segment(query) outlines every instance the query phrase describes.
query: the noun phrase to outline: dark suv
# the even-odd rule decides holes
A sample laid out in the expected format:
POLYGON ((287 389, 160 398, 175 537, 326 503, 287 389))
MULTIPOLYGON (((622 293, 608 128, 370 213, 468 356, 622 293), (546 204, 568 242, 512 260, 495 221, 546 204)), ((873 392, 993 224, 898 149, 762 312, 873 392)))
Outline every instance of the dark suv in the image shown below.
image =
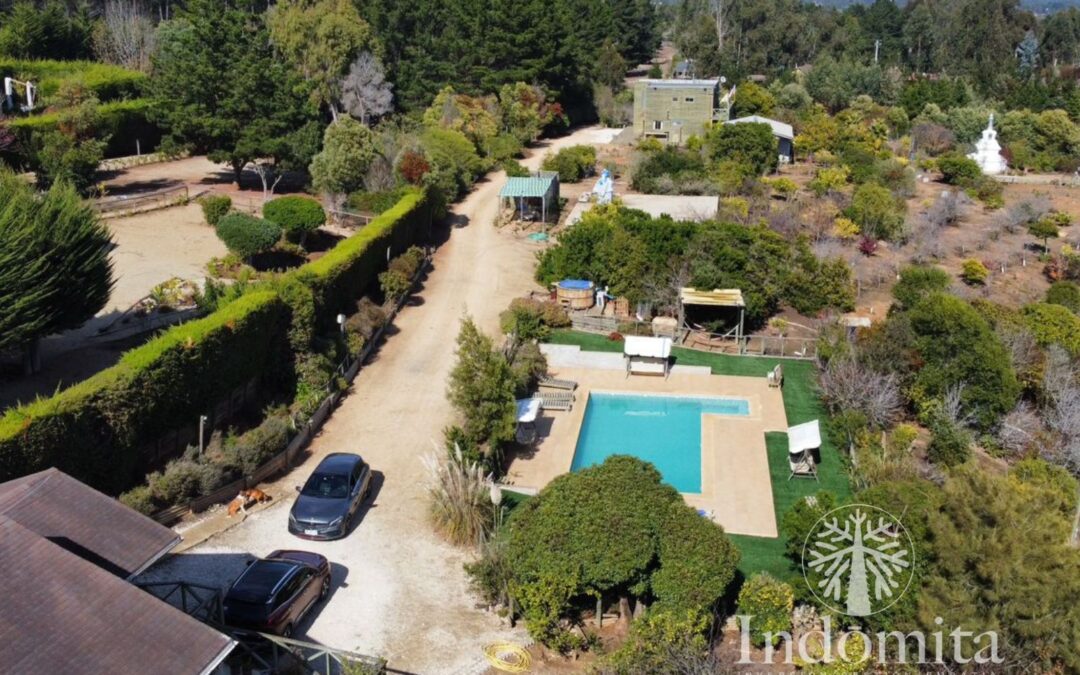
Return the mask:
POLYGON ((323 459, 302 488, 296 487, 300 493, 290 511, 288 526, 289 532, 303 538, 324 540, 341 538, 348 533, 352 520, 371 488, 371 469, 358 455, 345 453, 333 453, 323 459))
POLYGON ((252 561, 246 569, 231 585, 224 598, 224 617, 227 624, 234 627, 290 637, 295 627, 315 604, 329 593, 331 582, 330 565, 325 557, 316 553, 290 550, 278 550, 263 559, 252 561))

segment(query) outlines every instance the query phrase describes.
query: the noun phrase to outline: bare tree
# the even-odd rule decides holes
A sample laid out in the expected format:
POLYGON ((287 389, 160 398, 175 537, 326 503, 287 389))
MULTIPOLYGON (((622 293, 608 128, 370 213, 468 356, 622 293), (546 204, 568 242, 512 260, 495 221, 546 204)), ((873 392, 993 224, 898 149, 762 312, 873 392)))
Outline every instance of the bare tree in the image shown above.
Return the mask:
POLYGON ((963 191, 956 190, 943 191, 927 211, 925 217, 927 222, 935 228, 945 226, 956 226, 967 216, 971 209, 973 202, 963 191))
POLYGON ((371 120, 391 112, 393 103, 392 84, 386 81, 383 66, 375 56, 365 50, 351 65, 348 74, 342 82, 342 105, 346 111, 366 124, 371 120))
POLYGON ((1034 337, 1030 331, 1024 328, 1000 324, 995 332, 998 338, 1009 354, 1011 363, 1015 371, 1022 376, 1034 370, 1040 358, 1041 352, 1034 337))
POLYGON ((884 428, 897 419, 903 407, 903 399, 897 377, 892 373, 880 373, 861 363, 854 356, 842 356, 831 359, 819 372, 818 384, 823 400, 835 412, 850 410, 864 414, 871 425, 884 428))
POLYGON ((1047 361, 1043 383, 1047 398, 1043 413, 1046 424, 1057 440, 1055 447, 1048 448, 1051 459, 1064 466, 1075 474, 1080 472, 1080 379, 1075 365, 1066 351, 1057 346, 1051 346, 1047 351, 1047 361))
POLYGON ((149 71, 156 42, 155 28, 148 14, 144 12, 137 0, 106 0, 101 20, 97 24, 93 37, 94 52, 102 61, 145 72, 149 71))
POLYGON ((715 27, 718 43, 718 53, 722 53, 724 49, 725 38, 727 30, 726 21, 729 0, 712 0, 715 27))
POLYGON ((655 274, 645 279, 644 284, 645 295, 656 307, 660 312, 667 313, 675 316, 680 327, 685 323, 684 309, 681 300, 681 289, 687 287, 691 278, 689 264, 685 261, 673 259, 665 272, 655 274))
POLYGON ((1029 402, 1021 401, 1002 419, 996 435, 997 441, 1004 450, 1014 457, 1018 457, 1026 453, 1031 446, 1040 436, 1045 427, 1036 409, 1029 402))

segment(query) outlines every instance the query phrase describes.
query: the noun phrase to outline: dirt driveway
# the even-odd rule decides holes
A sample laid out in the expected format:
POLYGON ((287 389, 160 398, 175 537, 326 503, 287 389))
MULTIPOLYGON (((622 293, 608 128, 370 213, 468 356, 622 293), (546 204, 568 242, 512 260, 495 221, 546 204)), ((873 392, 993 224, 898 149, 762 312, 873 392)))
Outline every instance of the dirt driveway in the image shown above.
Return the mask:
MULTIPOLYGON (((527 638, 520 626, 515 631, 494 615, 476 609, 462 566, 468 556, 436 538, 427 522, 422 456, 432 451, 453 415, 445 396, 446 377, 453 364, 454 342, 461 316, 469 313, 488 334, 498 333, 498 314, 512 299, 533 287, 532 275, 538 246, 510 231, 493 227, 503 175, 495 172, 454 209, 454 230, 434 258, 434 267, 415 303, 398 315, 395 334, 358 376, 352 389, 312 445, 310 459, 267 490, 277 497, 272 507, 249 515, 246 521, 154 569, 155 578, 180 578, 225 584, 236 574, 245 553, 264 555, 277 548, 304 548, 324 553, 333 561, 338 579, 330 599, 300 630, 302 637, 335 647, 384 656, 394 668, 419 673, 459 673, 484 671, 482 645, 502 638, 524 643, 527 638), (331 452, 360 452, 377 471, 375 493, 364 515, 347 539, 328 543, 307 543, 290 536, 286 530, 293 485, 303 482, 320 458, 331 452)), ((552 148, 604 140, 608 135, 587 128, 550 143, 552 148)), ((536 169, 546 148, 540 148, 523 164, 536 169)))

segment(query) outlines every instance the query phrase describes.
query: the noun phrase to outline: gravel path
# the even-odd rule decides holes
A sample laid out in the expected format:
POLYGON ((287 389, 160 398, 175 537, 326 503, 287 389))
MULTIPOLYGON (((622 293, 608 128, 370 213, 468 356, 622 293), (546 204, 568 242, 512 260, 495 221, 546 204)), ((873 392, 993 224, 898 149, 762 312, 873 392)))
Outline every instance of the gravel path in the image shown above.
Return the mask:
MULTIPOLYGON (((249 515, 245 521, 184 554, 175 556, 152 571, 152 576, 225 585, 242 569, 247 554, 263 555, 277 548, 303 548, 324 553, 334 564, 335 587, 326 604, 300 627, 302 637, 331 646, 385 657, 392 667, 416 673, 462 673, 483 671, 482 646, 496 640, 526 641, 522 627, 513 630, 495 615, 477 609, 462 567, 467 555, 437 539, 427 522, 422 458, 453 417, 445 396, 446 377, 453 364, 454 341, 461 316, 469 313, 486 333, 497 334, 499 313, 513 299, 533 287, 536 245, 493 226, 503 175, 495 172, 454 209, 454 230, 435 256, 433 268, 417 300, 397 317, 394 334, 360 375, 311 447, 311 458, 267 491, 279 496, 271 507, 249 515), (286 522, 293 486, 303 481, 323 455, 340 451, 361 453, 372 465, 377 477, 374 493, 353 532, 344 540, 326 543, 301 541, 286 533, 286 522)), ((607 136, 590 127, 550 143, 551 149, 579 143, 604 142, 607 136)), ((523 164, 536 169, 546 148, 539 148, 523 164)))

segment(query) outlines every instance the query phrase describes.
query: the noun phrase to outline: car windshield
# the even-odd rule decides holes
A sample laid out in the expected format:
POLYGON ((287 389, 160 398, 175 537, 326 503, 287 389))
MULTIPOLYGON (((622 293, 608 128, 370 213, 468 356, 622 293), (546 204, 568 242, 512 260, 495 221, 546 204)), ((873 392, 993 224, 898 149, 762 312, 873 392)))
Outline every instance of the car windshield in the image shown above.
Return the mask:
POLYGON ((348 497, 348 480, 345 475, 317 473, 311 476, 303 488, 301 494, 305 496, 342 499, 348 497))

